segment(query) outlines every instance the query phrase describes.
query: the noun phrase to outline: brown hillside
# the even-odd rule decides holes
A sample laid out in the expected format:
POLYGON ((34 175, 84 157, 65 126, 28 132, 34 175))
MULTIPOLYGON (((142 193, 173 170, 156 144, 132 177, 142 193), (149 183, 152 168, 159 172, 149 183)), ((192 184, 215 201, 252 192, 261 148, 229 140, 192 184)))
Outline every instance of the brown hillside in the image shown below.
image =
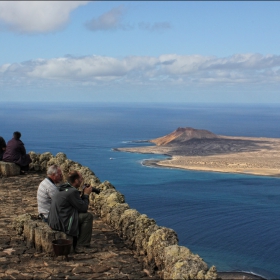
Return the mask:
POLYGON ((183 128, 180 127, 168 135, 162 137, 150 140, 150 142, 154 143, 158 146, 160 146, 170 144, 183 144, 188 141, 192 139, 211 139, 218 138, 218 136, 209 131, 205 130, 194 129, 189 127, 183 128))

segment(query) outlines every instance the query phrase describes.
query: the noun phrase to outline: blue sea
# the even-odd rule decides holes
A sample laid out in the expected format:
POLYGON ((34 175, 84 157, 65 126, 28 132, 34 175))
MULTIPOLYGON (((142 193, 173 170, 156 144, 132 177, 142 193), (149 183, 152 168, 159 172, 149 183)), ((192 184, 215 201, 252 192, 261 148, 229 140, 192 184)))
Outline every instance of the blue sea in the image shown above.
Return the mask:
POLYGON ((280 106, 270 105, 179 104, 79 103, 2 103, 0 105, 0 116, 1 120, 0 133, 8 142, 15 130, 20 131, 27 150, 42 153, 48 151, 54 154, 63 152, 71 159, 91 168, 102 181, 108 180, 124 195, 128 204, 143 214, 155 219, 158 225, 175 229, 179 238, 179 244, 185 246, 204 259, 208 265, 215 265, 219 271, 241 271, 252 272, 270 279, 280 279, 280 179, 267 177, 192 171, 144 166, 142 160, 163 158, 166 156, 147 154, 136 154, 113 151, 113 148, 148 145, 144 142, 136 142, 164 136, 180 127, 192 127, 198 129, 205 129, 217 134, 233 136, 271 137, 280 138, 280 106))

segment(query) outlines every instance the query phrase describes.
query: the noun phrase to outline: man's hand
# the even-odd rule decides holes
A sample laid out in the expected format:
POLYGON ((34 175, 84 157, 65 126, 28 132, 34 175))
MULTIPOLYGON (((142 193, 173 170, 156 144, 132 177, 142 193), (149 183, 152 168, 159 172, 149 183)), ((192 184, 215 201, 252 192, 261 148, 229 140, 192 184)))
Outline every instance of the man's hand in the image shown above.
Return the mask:
POLYGON ((92 187, 90 186, 86 187, 84 189, 84 194, 85 194, 89 195, 92 191, 92 187))

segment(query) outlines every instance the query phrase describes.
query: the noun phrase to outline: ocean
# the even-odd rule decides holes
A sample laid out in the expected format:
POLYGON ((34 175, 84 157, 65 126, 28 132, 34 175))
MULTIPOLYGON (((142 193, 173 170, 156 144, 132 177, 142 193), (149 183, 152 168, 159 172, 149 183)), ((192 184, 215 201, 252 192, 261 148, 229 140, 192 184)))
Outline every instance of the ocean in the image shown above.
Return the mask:
POLYGON ((270 279, 280 279, 280 178, 180 170, 176 169, 148 167, 143 165, 143 160, 165 158, 165 155, 139 154, 116 152, 113 148, 147 145, 143 140, 153 139, 170 133, 179 127, 189 127, 208 130, 216 134, 232 136, 267 137, 280 138, 280 106, 274 105, 177 104, 81 103, 8 103, 0 102, 0 115, 1 121, 0 134, 7 141, 11 139, 14 131, 20 131, 27 150, 42 153, 48 151, 54 154, 64 152, 68 158, 89 167, 101 181, 109 180, 125 197, 126 201, 130 206, 156 220, 158 225, 175 229, 179 238, 179 244, 187 247, 194 253, 200 255, 208 265, 215 265, 219 271, 241 271, 252 272, 270 279))

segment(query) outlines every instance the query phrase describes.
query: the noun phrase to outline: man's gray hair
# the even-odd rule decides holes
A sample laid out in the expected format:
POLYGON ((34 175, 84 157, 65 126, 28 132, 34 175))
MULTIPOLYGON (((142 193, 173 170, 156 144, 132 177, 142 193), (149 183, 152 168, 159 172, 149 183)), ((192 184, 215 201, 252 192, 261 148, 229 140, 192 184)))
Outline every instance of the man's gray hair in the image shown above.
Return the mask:
POLYGON ((60 167, 59 166, 55 164, 56 165, 51 165, 47 170, 47 175, 54 175, 58 173, 58 169, 60 169, 60 167))

